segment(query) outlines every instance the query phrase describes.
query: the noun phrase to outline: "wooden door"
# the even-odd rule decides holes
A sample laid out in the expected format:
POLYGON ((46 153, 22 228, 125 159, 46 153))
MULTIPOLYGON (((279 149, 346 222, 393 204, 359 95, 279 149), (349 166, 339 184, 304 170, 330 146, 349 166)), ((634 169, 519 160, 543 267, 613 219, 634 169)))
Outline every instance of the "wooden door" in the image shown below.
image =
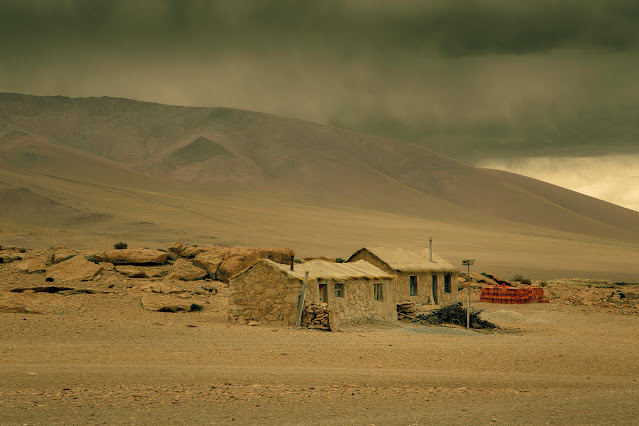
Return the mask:
POLYGON ((324 303, 328 303, 328 297, 327 284, 319 284, 319 296, 320 302, 324 303))
POLYGON ((438 276, 436 275, 432 275, 432 288, 433 300, 434 304, 438 305, 438 276))

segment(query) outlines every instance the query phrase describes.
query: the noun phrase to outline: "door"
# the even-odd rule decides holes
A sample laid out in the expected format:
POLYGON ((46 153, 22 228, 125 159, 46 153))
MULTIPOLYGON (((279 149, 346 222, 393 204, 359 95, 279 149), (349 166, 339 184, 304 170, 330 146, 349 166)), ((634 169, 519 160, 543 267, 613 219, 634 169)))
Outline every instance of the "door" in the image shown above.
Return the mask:
POLYGON ((438 276, 436 275, 432 275, 432 289, 433 299, 433 303, 437 305, 438 303, 438 276))
POLYGON ((327 284, 319 284, 319 296, 320 302, 324 303, 328 303, 328 297, 327 284))

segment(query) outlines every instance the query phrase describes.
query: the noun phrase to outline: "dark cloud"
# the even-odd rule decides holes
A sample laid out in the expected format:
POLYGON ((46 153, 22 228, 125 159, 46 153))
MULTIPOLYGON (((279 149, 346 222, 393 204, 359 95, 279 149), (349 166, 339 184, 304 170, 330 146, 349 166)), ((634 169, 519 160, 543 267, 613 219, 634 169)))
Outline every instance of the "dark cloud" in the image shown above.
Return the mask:
POLYGON ((73 38, 80 36, 77 42, 86 41, 107 43, 114 38, 157 40, 162 42, 186 37, 191 43, 222 47, 226 44, 250 50, 256 45, 279 49, 279 44, 304 46, 309 48, 328 47, 341 51, 375 50, 380 47, 413 50, 435 49, 442 54, 455 56, 483 54, 489 52, 501 54, 522 54, 568 47, 608 49, 627 49, 637 44, 639 31, 639 2, 612 0, 604 2, 592 0, 558 2, 546 0, 518 2, 506 1, 445 1, 423 2, 409 1, 393 3, 374 1, 290 1, 246 0, 242 1, 168 0, 141 0, 133 2, 124 0, 15 0, 1 3, 0 32, 5 36, 45 41, 52 37, 73 38), (199 35, 204 38, 188 39, 191 35, 199 35))
POLYGON ((334 0, 310 1, 222 0, 0 0, 0 91, 87 96, 107 95, 189 105, 224 105, 298 117, 357 130, 402 138, 471 161, 485 155, 536 155, 639 151, 639 85, 635 77, 639 61, 639 2, 632 0, 532 1, 438 1, 334 0))

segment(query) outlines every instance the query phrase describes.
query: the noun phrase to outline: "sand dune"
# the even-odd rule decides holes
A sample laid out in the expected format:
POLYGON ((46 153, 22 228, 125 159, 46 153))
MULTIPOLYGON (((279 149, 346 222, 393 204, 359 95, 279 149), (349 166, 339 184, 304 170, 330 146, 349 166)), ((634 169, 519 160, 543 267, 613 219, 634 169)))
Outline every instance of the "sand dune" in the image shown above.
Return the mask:
POLYGON ((423 247, 430 235, 437 237, 439 252, 455 261, 468 254, 480 258, 496 272, 524 271, 545 276, 581 272, 590 276, 623 276, 625 280, 639 273, 638 257, 639 213, 529 178, 493 170, 477 168, 405 142, 351 132, 284 117, 225 108, 186 108, 109 98, 78 99, 0 94, 0 197, 1 204, 15 206, 14 192, 23 187, 34 196, 59 204, 46 215, 52 222, 41 222, 42 209, 26 205, 22 214, 15 208, 0 210, 0 239, 16 243, 27 234, 29 244, 112 244, 114 239, 142 245, 173 242, 177 239, 205 242, 288 245, 303 254, 347 255, 366 244, 423 247))

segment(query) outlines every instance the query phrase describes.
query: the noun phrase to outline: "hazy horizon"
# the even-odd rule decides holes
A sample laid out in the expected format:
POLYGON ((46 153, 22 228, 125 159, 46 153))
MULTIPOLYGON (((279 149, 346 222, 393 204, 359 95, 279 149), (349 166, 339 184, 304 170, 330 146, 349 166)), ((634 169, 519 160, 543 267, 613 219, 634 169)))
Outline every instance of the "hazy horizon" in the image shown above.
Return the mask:
POLYGON ((321 2, 233 1, 49 1, 27 0, 0 3, 0 35, 11 42, 0 44, 0 91, 77 97, 109 96, 180 105, 234 107, 305 119, 341 128, 402 139, 469 163, 517 172, 591 195, 639 211, 639 181, 631 165, 639 153, 639 82, 635 79, 639 58, 639 5, 632 1, 532 2, 478 1, 436 2, 325 1, 321 2))

